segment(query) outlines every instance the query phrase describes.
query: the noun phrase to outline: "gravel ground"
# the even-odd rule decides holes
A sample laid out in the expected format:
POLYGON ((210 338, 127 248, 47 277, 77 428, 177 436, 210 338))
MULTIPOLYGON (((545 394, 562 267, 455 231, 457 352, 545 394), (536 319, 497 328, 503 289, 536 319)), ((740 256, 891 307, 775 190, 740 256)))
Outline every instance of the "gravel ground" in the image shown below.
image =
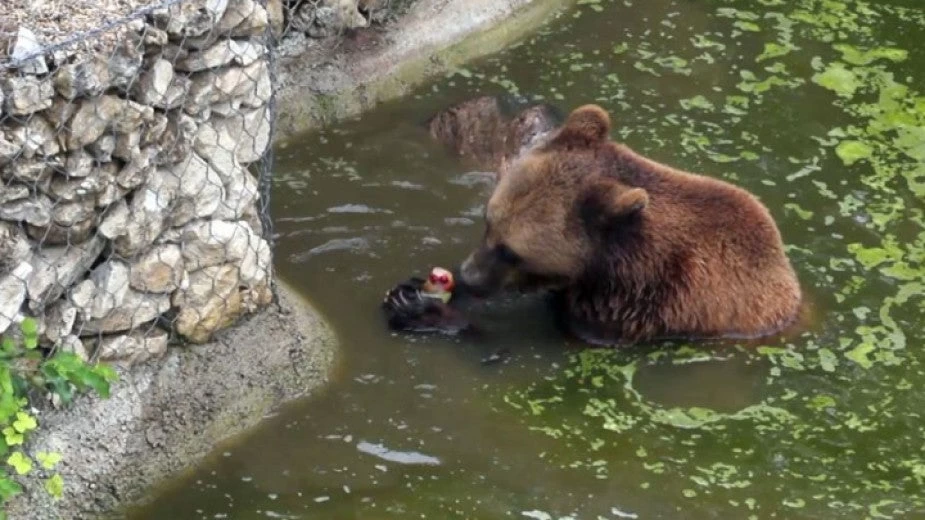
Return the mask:
POLYGON ((0 0, 0 30, 7 32, 20 26, 25 26, 32 30, 43 45, 51 45, 62 42, 77 33, 89 31, 126 17, 141 8, 166 2, 169 0, 0 0))

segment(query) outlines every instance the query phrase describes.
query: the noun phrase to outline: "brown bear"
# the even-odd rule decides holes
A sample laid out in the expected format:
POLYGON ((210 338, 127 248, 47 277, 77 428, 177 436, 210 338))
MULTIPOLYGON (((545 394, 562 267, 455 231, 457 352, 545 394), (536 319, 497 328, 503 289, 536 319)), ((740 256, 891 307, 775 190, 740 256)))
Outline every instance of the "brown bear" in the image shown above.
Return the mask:
POLYGON ((551 289, 559 296, 571 331, 581 339, 595 343, 622 344, 673 338, 757 338, 777 333, 799 317, 802 297, 799 282, 783 248, 781 234, 767 208, 747 191, 723 181, 675 169, 643 157, 626 146, 609 140, 610 118, 607 112, 594 104, 574 109, 562 126, 503 169, 485 210, 486 228, 481 245, 461 264, 461 282, 473 293, 486 296, 502 288, 551 289))

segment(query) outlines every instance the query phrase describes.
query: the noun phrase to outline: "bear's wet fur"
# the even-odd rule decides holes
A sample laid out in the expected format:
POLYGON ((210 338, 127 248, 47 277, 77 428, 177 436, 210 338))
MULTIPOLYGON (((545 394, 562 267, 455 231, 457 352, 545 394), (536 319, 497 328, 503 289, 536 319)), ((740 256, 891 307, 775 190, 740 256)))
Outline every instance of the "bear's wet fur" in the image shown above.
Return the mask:
POLYGON ((781 235, 768 209, 748 191, 721 180, 682 171, 649 159, 610 139, 610 115, 599 106, 588 105, 575 109, 557 131, 505 167, 487 205, 485 235, 480 245, 461 266, 462 281, 474 292, 486 295, 503 288, 550 289, 557 292, 573 334, 595 343, 624 344, 671 338, 756 338, 775 334, 794 322, 800 313, 802 295, 799 281, 785 253, 781 235))

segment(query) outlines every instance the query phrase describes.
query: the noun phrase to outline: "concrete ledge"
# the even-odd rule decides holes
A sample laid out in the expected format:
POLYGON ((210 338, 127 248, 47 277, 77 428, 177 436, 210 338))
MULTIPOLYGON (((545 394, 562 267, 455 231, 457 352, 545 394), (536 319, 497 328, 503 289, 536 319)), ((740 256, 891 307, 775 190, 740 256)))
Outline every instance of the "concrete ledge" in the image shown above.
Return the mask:
POLYGON ((518 41, 549 19, 558 10, 573 4, 575 0, 418 0, 407 15, 375 37, 380 44, 368 50, 340 46, 334 51, 315 48, 293 58, 280 59, 279 98, 280 110, 275 137, 283 140, 296 134, 342 119, 358 115, 384 101, 399 97, 429 78, 449 71, 472 59, 499 51, 518 41))

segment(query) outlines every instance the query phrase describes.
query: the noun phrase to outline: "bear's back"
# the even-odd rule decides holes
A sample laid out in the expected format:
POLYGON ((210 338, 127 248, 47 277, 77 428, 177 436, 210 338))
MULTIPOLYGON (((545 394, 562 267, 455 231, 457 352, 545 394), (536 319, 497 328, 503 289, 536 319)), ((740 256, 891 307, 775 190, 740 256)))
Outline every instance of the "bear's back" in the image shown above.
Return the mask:
POLYGON ((802 297, 798 281, 784 250, 781 234, 769 210, 751 193, 728 182, 676 169, 644 157, 626 146, 612 142, 597 155, 602 174, 613 176, 631 186, 645 188, 650 200, 641 217, 640 239, 633 242, 632 251, 626 251, 626 244, 614 244, 610 254, 621 257, 611 271, 621 280, 612 280, 614 302, 605 295, 584 291, 594 302, 573 302, 578 306, 584 306, 586 315, 608 316, 623 323, 623 336, 760 336, 784 327, 797 316, 802 297), (633 324, 634 319, 647 322, 633 324))

